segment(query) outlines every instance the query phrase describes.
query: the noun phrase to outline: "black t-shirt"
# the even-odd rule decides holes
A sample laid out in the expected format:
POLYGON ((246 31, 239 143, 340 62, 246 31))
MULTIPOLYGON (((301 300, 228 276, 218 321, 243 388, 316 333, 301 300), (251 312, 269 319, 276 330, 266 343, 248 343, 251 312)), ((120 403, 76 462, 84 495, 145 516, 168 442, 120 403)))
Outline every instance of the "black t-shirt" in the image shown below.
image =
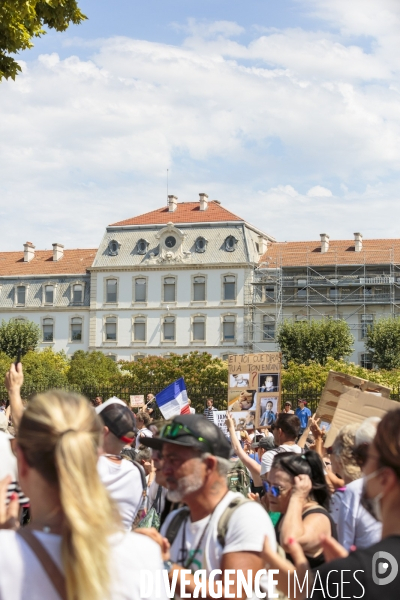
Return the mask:
POLYGON ((156 407, 156 402, 157 401, 153 400, 151 402, 147 404, 147 410, 149 410, 149 409, 154 411, 156 407))
POLYGON ((353 599, 361 598, 365 600, 398 600, 400 596, 400 575, 399 571, 400 559, 400 535, 388 537, 376 544, 366 549, 362 549, 351 552, 347 558, 339 559, 325 564, 318 569, 314 582, 313 591, 309 588, 309 598, 320 600, 328 598, 353 599))

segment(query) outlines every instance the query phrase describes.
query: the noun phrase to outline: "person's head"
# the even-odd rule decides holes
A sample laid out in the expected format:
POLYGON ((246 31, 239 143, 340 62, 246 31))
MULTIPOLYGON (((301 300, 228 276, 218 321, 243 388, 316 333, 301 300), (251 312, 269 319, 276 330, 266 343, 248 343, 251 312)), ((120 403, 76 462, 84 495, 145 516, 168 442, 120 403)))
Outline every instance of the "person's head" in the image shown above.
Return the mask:
POLYGON ((288 411, 292 410, 292 405, 290 401, 286 401, 284 405, 284 412, 290 412, 288 411))
POLYGON ((151 422, 151 418, 150 417, 147 413, 140 411, 139 411, 136 416, 136 421, 138 429, 148 428, 151 422))
POLYGON ((148 393, 147 396, 147 402, 149 402, 155 399, 155 397, 152 393, 148 393))
POLYGON ((302 474, 306 475, 310 478, 312 485, 308 500, 315 501, 321 506, 327 509, 329 508, 329 490, 325 480, 324 469, 320 456, 315 451, 308 451, 303 454, 286 452, 278 454, 274 458, 271 469, 267 475, 267 484, 264 483, 264 488, 268 495, 270 510, 274 512, 286 513, 291 495, 295 484, 295 477, 302 474))
POLYGON ((383 521, 384 532, 390 534, 393 521, 392 516, 398 513, 398 507, 400 503, 400 408, 388 412, 377 426, 376 434, 372 443, 368 445, 367 458, 363 468, 364 476, 364 486, 363 495, 376 518, 383 521))
POLYGON ((378 425, 381 420, 379 417, 371 417, 366 419, 365 419, 355 432, 355 442, 353 451, 353 455, 355 460, 362 470, 367 459, 368 447, 373 441, 375 437, 378 425))
POLYGON ((213 407, 213 402, 214 404, 213 398, 209 397, 211 398, 207 398, 206 403, 207 403, 207 407, 209 408, 213 407))
POLYGON ((143 438, 143 445, 162 451, 162 469, 168 491, 168 498, 175 503, 183 501, 190 506, 191 499, 199 492, 206 497, 220 491, 227 490, 226 475, 230 467, 229 460, 231 452, 231 448, 222 431, 202 415, 188 414, 176 417, 162 429, 158 438, 143 438))
POLYGON ((97 470, 98 453, 104 426, 88 401, 82 396, 55 390, 37 396, 31 400, 23 414, 18 431, 16 448, 20 484, 24 492, 30 499, 33 518, 36 514, 52 505, 50 513, 59 517, 62 531, 61 552, 66 580, 68 600, 75 598, 88 598, 98 600, 107 596, 110 582, 109 572, 110 560, 109 536, 120 527, 119 516, 99 478, 97 470))
POLYGON ((268 401, 266 405, 266 410, 268 411, 272 411, 273 407, 273 403, 272 401, 268 401))
POLYGON ((105 453, 115 454, 119 454, 127 444, 131 444, 135 438, 136 428, 136 423, 135 416, 123 401, 113 397, 96 408, 96 412, 100 417, 103 424, 103 448, 105 453))
POLYGON ((256 450, 260 462, 263 455, 266 451, 271 450, 275 447, 274 438, 269 436, 267 437, 259 436, 259 438, 254 441, 251 446, 252 449, 256 450))
POLYGON ((94 400, 94 405, 95 407, 100 406, 103 402, 103 401, 102 397, 98 396, 96 396, 96 398, 94 400))
POLYGON ((150 448, 141 448, 137 454, 135 459, 138 463, 142 465, 145 471, 146 475, 150 474, 152 470, 152 452, 150 448))
POLYGON ((280 445, 289 442, 294 442, 297 438, 299 434, 300 428, 300 421, 298 417, 294 414, 290 414, 280 413, 277 418, 274 424, 273 428, 273 432, 274 438, 276 445, 280 445))
POLYGON ((330 456, 332 464, 332 468, 333 472, 339 475, 345 482, 347 484, 361 477, 362 473, 360 467, 355 459, 354 454, 356 432, 360 425, 352 423, 344 426, 340 429, 336 437, 332 446, 332 452, 330 456))
POLYGON ((240 406, 242 410, 248 410, 252 407, 253 403, 253 397, 252 393, 246 391, 242 391, 240 395, 239 400, 240 406))
POLYGON ((302 409, 307 405, 307 402, 305 400, 300 398, 297 402, 298 402, 298 406, 301 410, 302 409))

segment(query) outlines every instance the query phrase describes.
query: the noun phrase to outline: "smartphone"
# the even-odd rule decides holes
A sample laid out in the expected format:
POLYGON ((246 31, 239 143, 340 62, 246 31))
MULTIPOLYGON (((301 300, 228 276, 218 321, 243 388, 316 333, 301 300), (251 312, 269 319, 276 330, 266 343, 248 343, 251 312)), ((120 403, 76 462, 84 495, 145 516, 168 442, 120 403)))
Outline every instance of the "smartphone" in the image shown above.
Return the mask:
POLYGON ((21 362, 22 353, 22 349, 20 349, 22 348, 18 349, 16 362, 15 363, 16 368, 18 364, 19 363, 21 362))

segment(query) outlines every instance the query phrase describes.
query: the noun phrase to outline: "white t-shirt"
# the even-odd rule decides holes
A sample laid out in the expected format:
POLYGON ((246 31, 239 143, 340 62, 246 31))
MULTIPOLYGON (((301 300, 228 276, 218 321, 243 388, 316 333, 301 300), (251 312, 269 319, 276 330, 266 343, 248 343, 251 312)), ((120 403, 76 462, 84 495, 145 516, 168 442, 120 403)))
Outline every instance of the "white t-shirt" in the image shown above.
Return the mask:
POLYGON ((101 480, 107 489, 111 497, 118 506, 124 527, 127 531, 131 530, 133 522, 142 501, 142 482, 139 469, 128 460, 123 459, 118 463, 111 461, 104 456, 100 456, 98 463, 98 472, 101 480))
POLYGON ((153 437, 153 433, 147 428, 143 428, 143 429, 138 430, 137 434, 135 447, 138 449, 141 443, 140 438, 143 437, 153 437))
POLYGON ((363 484, 363 479, 360 478, 347 485, 342 497, 341 505, 339 509, 338 524, 338 540, 348 551, 353 544, 359 549, 370 547, 381 540, 382 534, 382 524, 374 519, 364 508, 360 503, 363 484))
POLYGON ((290 445, 292 444, 282 444, 276 449, 269 450, 264 453, 261 460, 261 469, 260 476, 264 475, 270 471, 272 466, 273 461, 276 455, 285 452, 292 452, 300 454, 303 449, 296 444, 290 445))
MULTIPOLYGON (((276 551, 276 538, 274 528, 268 514, 262 506, 255 502, 246 502, 232 513, 225 538, 225 547, 221 546, 217 539, 217 529, 219 520, 225 509, 234 498, 243 496, 239 493, 229 491, 216 508, 210 520, 209 516, 192 523, 189 516, 186 522, 186 528, 183 523, 170 549, 172 562, 182 564, 181 556, 184 537, 186 552, 194 552, 208 522, 208 527, 198 552, 189 567, 193 572, 205 568, 208 576, 211 570, 220 568, 223 554, 247 551, 260 552, 263 547, 265 538, 267 535, 272 550, 276 551)), ((168 516, 161 529, 161 533, 165 535, 169 524, 176 510, 168 516)), ((266 589, 267 582, 266 575, 262 580, 262 587, 266 589)))
MULTIPOLYGON (((40 563, 30 548, 13 530, 0 530, 0 600, 59 600, 59 597, 40 563)), ((103 600, 140 600, 140 571, 144 569, 153 572, 163 569, 163 565, 159 546, 150 539, 137 533, 117 533, 110 538, 110 559, 111 593, 103 600)), ((34 534, 40 541, 49 553, 59 568, 63 571, 61 556, 61 536, 35 531, 34 534)), ((166 596, 163 585, 159 598, 165 600, 166 596)))

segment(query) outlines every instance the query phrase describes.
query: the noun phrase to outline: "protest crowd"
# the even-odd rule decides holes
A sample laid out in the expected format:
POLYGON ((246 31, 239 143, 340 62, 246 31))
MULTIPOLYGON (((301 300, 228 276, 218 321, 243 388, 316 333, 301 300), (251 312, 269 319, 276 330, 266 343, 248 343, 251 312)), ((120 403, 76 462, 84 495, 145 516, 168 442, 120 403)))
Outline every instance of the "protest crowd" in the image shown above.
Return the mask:
MULTIPOLYGON (((400 595, 400 407, 386 412, 381 418, 373 415, 361 421, 342 425, 328 448, 326 428, 300 397, 295 407, 288 400, 277 411, 268 401, 257 428, 251 418, 240 432, 231 412, 227 411, 222 428, 216 425, 214 399, 205 397, 203 414, 196 413, 189 400, 179 414, 157 421, 157 408, 168 408, 150 393, 141 409, 136 412, 119 398, 88 400, 81 396, 56 389, 22 402, 23 365, 12 363, 5 380, 10 406, 0 406, 0 600, 126 600, 178 598, 334 598, 397 599, 400 595)), ((251 411, 252 402, 241 394, 238 409, 251 411)), ((273 385, 266 380, 262 392, 273 385)))

